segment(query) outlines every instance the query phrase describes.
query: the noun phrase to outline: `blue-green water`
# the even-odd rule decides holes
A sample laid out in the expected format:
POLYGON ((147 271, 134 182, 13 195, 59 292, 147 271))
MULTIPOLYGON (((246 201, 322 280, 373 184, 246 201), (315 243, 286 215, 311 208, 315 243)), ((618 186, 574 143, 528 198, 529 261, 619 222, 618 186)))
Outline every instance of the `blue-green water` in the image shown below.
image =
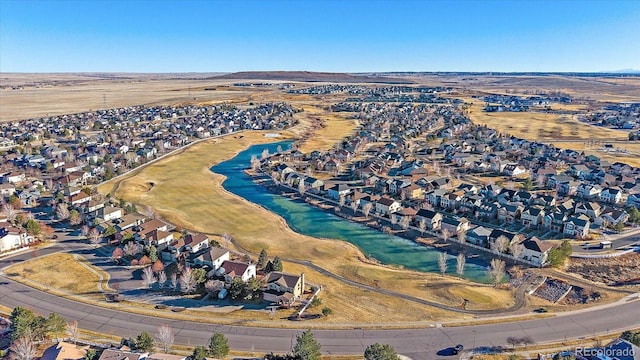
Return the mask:
MULTIPOLYGON (((255 183, 242 171, 250 166, 250 160, 253 155, 260 156, 264 149, 268 149, 273 154, 279 144, 283 148, 289 147, 290 141, 252 146, 235 157, 211 168, 212 171, 226 176, 223 186, 226 190, 262 206, 284 218, 292 229, 299 233, 319 238, 331 238, 347 241, 359 247, 363 253, 376 259, 385 264, 401 265, 408 269, 426 272, 439 272, 437 256, 440 252, 436 249, 418 244, 402 238, 386 234, 359 224, 350 222, 335 215, 304 203, 294 201, 279 195, 271 193, 262 186, 255 183)), ((467 260, 464 276, 472 281, 487 282, 486 271, 487 262, 479 258, 467 260)), ((455 274, 456 261, 454 256, 449 256, 447 273, 455 274)))

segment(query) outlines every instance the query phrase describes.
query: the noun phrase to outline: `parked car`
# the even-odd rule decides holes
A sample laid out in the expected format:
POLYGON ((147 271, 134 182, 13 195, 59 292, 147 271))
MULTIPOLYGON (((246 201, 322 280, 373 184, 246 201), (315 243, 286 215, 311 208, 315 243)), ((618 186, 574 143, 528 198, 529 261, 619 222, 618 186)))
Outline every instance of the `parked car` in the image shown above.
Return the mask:
POLYGON ((464 348, 465 347, 461 344, 457 344, 453 349, 453 354, 456 355, 462 352, 464 348))

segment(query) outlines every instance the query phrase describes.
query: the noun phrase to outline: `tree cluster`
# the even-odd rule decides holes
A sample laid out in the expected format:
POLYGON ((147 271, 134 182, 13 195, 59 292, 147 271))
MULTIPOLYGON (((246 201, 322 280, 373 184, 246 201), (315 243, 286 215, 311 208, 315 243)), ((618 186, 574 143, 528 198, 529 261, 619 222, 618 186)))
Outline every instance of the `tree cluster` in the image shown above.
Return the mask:
POLYGON ((640 331, 625 331, 621 334, 620 338, 628 341, 632 343, 637 346, 640 346, 640 331))
POLYGON ((564 264, 566 259, 570 256, 572 252, 571 244, 568 240, 564 240, 560 246, 552 249, 549 252, 547 261, 550 266, 554 267, 559 266, 564 264))
POLYGON ((228 341, 225 336, 221 333, 215 333, 211 336, 208 347, 200 345, 196 346, 190 358, 192 360, 204 360, 208 356, 212 356, 218 358, 222 358, 229 353, 229 348, 228 341))
POLYGON ((63 318, 58 313, 51 313, 47 318, 35 315, 31 310, 19 306, 13 309, 10 318, 11 323, 10 332, 10 339, 14 341, 21 338, 27 338, 33 340, 41 341, 52 337, 56 337, 64 333, 66 328, 66 324, 63 318))

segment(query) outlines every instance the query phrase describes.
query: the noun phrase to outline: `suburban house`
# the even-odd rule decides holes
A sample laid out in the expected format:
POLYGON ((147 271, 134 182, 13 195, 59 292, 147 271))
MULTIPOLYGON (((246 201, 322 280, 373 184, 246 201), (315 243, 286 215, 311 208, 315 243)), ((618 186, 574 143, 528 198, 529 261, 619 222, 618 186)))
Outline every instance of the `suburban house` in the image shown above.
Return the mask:
POLYGON ((380 215, 388 215, 396 212, 401 209, 401 203, 395 200, 385 196, 381 197, 375 204, 376 213, 380 215))
POLYGON ((346 196, 350 194, 351 190, 348 185, 344 184, 337 184, 333 186, 328 190, 327 194, 330 198, 335 200, 339 200, 341 196, 346 196))
POLYGON ((84 360, 87 352, 88 346, 77 346, 77 345, 61 341, 51 346, 45 350, 40 360, 84 360))
POLYGON ((521 213, 521 221, 524 225, 528 227, 535 228, 542 224, 545 214, 544 210, 536 207, 528 207, 521 213))
POLYGON ((454 235, 461 231, 467 231, 469 228, 469 222, 464 217, 459 219, 448 217, 444 217, 441 223, 441 231, 448 231, 450 235, 454 235))
POLYGON ((105 349, 102 353, 98 360, 143 360, 147 358, 149 354, 147 353, 143 353, 133 352, 127 348, 119 349, 113 348, 105 349))
POLYGON ((602 208, 600 204, 596 202, 586 202, 584 203, 580 203, 576 205, 575 212, 577 214, 584 214, 588 216, 592 220, 596 218, 601 214, 602 208))
POLYGON ((189 260, 189 262, 194 264, 201 265, 207 265, 213 269, 214 271, 219 269, 226 261, 230 260, 230 252, 228 249, 217 247, 211 247, 194 254, 189 260))
POLYGON ((601 191, 601 192, 599 196, 601 201, 608 203, 619 204, 622 200, 622 192, 620 189, 610 188, 606 188, 601 191))
POLYGON ((207 235, 201 233, 191 234, 192 233, 185 235, 182 239, 182 246, 187 250, 193 253, 196 253, 201 250, 209 247, 209 239, 207 235))
POLYGON ((101 220, 106 221, 110 221, 115 219, 119 219, 123 217, 123 209, 118 207, 109 206, 105 206, 101 208, 100 208, 98 212, 98 215, 101 220))
POLYGON ((487 248, 489 245, 489 238, 493 229, 481 226, 477 226, 473 228, 468 230, 466 234, 466 239, 469 243, 487 248))
POLYGON ((578 216, 573 216, 567 219, 567 221, 565 222, 563 231, 564 235, 571 237, 580 238, 586 238, 588 235, 591 222, 590 222, 589 218, 583 215, 578 216))
POLYGON ((237 277, 241 278, 245 282, 256 276, 256 267, 254 264, 250 264, 236 261, 226 260, 220 265, 222 266, 218 269, 223 271, 222 275, 224 275, 225 282, 230 283, 237 277))
POLYGON ((549 251, 553 248, 553 245, 540 240, 536 237, 532 237, 532 238, 525 240, 521 243, 523 246, 523 250, 521 256, 521 258, 527 261, 534 263, 536 266, 541 267, 545 265, 547 261, 549 251))
POLYGON ((300 276, 279 272, 272 272, 267 274, 263 280, 264 286, 263 295, 263 299, 270 302, 289 305, 293 302, 301 298, 304 292, 305 284, 305 280, 304 273, 301 273, 300 276))
POLYGON ((416 223, 420 224, 423 220, 426 226, 426 229, 433 231, 438 231, 440 228, 443 216, 439 213, 430 210, 424 209, 419 209, 415 216, 416 223))
POLYGON ((25 230, 19 229, 14 227, 7 223, 0 223, 0 252, 10 251, 27 245, 33 241, 33 237, 29 236, 25 230))

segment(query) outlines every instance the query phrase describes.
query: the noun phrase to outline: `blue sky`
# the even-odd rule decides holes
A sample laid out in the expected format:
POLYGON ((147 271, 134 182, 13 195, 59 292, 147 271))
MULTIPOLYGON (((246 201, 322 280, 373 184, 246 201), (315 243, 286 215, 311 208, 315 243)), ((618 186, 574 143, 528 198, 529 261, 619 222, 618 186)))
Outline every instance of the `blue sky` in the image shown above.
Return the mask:
POLYGON ((421 71, 570 71, 583 72, 640 68, 640 0, 576 1, 565 0, 389 1, 362 0, 354 1, 192 1, 136 1, 116 0, 108 1, 0 0, 0 72, 70 72, 89 71, 120 72, 223 72, 253 70, 298 70, 344 72, 421 71))

